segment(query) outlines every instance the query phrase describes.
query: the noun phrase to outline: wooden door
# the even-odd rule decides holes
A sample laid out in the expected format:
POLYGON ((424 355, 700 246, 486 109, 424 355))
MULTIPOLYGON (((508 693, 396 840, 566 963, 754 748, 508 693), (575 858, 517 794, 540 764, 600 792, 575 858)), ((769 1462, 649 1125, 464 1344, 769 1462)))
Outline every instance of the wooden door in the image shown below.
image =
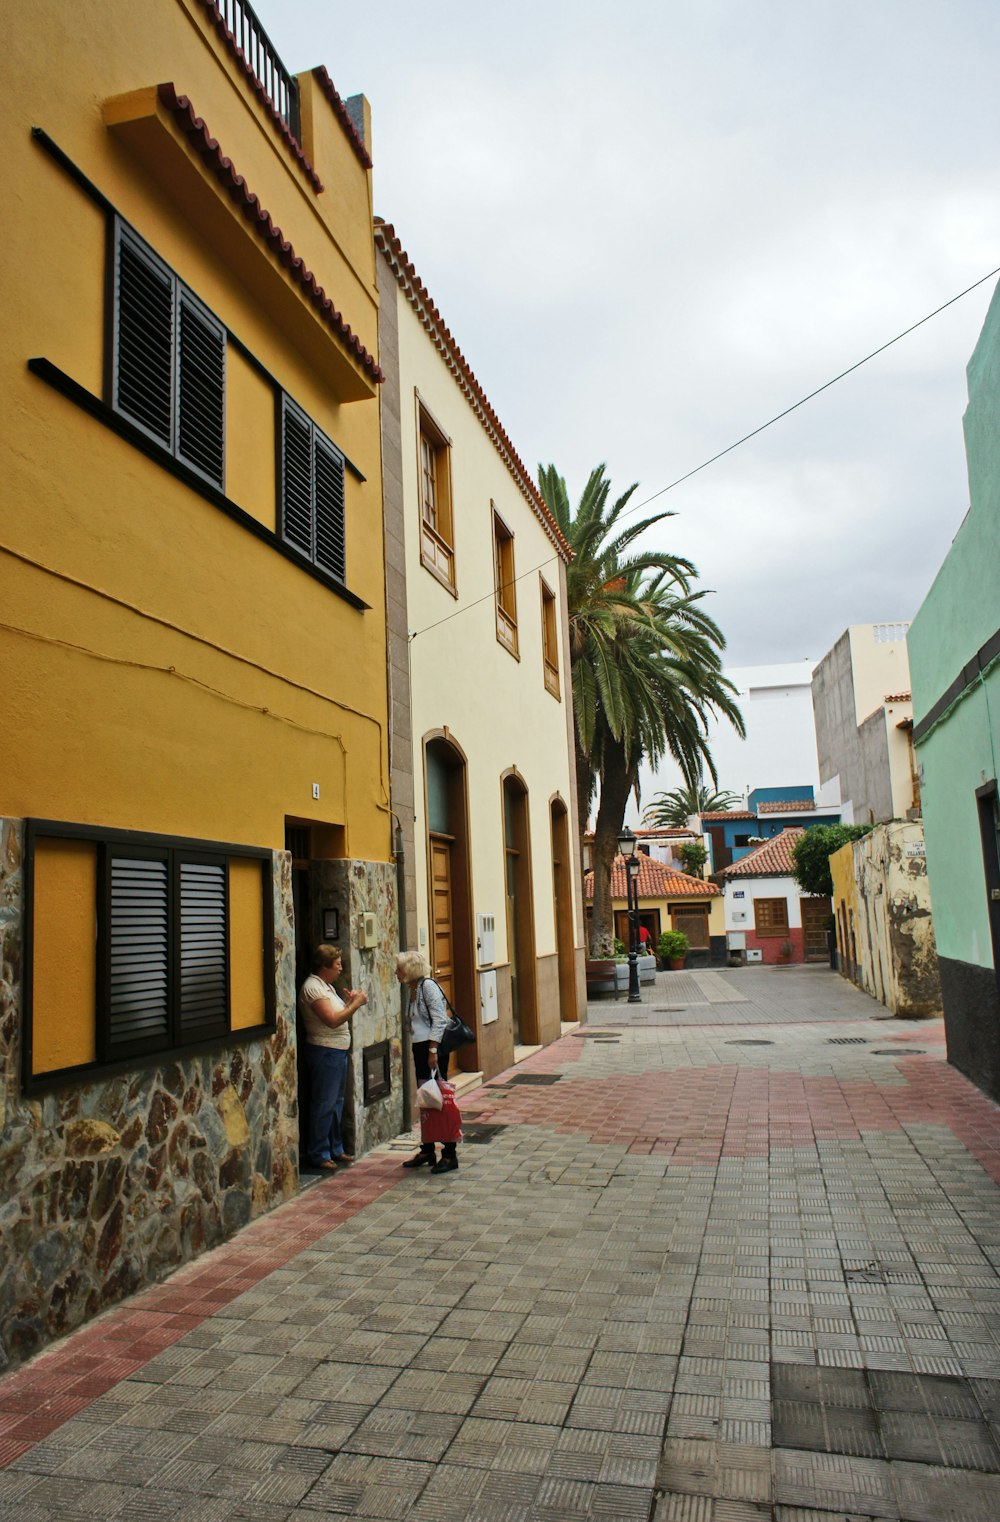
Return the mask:
POLYGON ((827 939, 826 923, 832 912, 830 899, 825 898, 804 898, 800 900, 804 946, 804 955, 806 960, 828 960, 829 954, 827 939))
POLYGON ((432 976, 437 980, 450 1001, 454 1004, 454 945, 452 896, 451 841, 446 839, 432 837, 430 842, 431 854, 431 935, 430 958, 432 976))

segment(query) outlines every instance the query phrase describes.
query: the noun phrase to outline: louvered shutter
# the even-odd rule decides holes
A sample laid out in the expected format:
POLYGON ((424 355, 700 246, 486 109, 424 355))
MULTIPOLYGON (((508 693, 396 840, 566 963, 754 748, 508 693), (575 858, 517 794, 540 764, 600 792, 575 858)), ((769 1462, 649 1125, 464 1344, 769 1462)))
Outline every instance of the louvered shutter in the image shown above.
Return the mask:
POLYGON ((225 408, 226 332, 182 286, 179 293, 179 310, 177 456, 221 488, 225 482, 225 408))
POLYGON ((174 284, 171 274, 120 226, 116 243, 116 321, 114 367, 114 406, 169 448, 172 444, 172 408, 174 309, 174 284))
POLYGON ((180 931, 178 1011, 178 1039, 182 1044, 226 1032, 228 1028, 227 877, 225 863, 181 861, 179 866, 180 931))
POLYGON ((111 856, 109 872, 108 991, 107 1060, 167 1044, 169 1035, 169 880, 167 859, 111 856))
POLYGON ((311 559, 313 555, 312 505, 311 432, 309 425, 285 398, 282 411, 282 533, 285 540, 311 559))
POLYGON ((345 577, 345 494, 343 457, 316 433, 314 441, 315 560, 317 565, 326 570, 343 583, 345 577))

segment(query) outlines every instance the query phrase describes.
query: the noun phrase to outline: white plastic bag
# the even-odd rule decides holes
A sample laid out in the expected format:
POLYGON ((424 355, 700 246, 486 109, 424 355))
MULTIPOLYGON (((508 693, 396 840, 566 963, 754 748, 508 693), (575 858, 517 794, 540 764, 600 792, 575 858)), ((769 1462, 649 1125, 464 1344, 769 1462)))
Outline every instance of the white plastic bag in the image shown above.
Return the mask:
POLYGON ((440 1111, 443 1105, 443 1100, 440 1088, 435 1078, 431 1077, 417 1088, 417 1103, 419 1108, 440 1111))

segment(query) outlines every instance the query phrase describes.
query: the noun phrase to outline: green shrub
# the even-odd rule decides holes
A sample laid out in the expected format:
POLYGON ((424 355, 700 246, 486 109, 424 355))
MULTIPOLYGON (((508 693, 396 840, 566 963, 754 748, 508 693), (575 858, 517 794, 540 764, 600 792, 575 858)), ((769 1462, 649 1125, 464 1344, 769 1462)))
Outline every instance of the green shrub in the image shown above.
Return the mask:
POLYGON ((673 930, 669 930, 661 933, 658 944, 658 952, 661 958, 668 961, 681 960, 686 956, 690 946, 689 939, 685 933, 673 930))

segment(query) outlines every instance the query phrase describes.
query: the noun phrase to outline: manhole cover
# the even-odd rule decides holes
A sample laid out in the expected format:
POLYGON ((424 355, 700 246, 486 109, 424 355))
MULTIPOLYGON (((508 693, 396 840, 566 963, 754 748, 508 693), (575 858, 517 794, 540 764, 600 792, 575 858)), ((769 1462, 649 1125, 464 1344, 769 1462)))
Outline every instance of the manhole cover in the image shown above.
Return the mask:
POLYGON ((906 1047, 899 1047, 894 1049, 877 1049, 873 1050, 872 1055, 878 1055, 894 1057, 900 1057, 914 1055, 922 1055, 926 1054, 925 1049, 921 1049, 906 1047))
POLYGON ((827 1044, 846 1045, 867 1044, 866 1038, 828 1038, 827 1044))
POLYGON ((597 1040, 606 1039, 606 1032, 597 1030, 599 1031, 584 1030, 571 1033, 575 1039, 595 1039, 597 1040))
POLYGON ((687 1012, 687 1006, 662 1006, 658 1007, 654 1007, 653 1012, 658 1013, 687 1012))
POLYGON ((484 1145, 488 1144, 508 1128, 502 1124, 472 1122, 462 1124, 463 1139, 465 1143, 484 1145))
POLYGON ((532 1074, 518 1074, 509 1079, 504 1085, 497 1085, 497 1087, 507 1087, 516 1085, 548 1086, 560 1082, 562 1075, 558 1074, 532 1074))
POLYGON ((735 1039, 727 1040, 724 1044, 748 1047, 765 1046, 775 1044, 772 1040, 751 1038, 744 1039, 735 1039))

